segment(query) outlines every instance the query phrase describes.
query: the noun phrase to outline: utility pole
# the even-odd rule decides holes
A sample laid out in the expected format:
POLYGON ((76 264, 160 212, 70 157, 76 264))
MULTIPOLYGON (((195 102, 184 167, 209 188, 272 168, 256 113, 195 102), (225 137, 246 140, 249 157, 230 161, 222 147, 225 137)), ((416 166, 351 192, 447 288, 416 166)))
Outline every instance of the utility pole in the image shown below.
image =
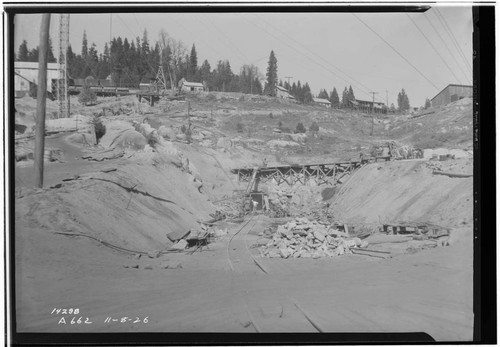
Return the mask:
POLYGON ((388 90, 386 90, 386 107, 389 108, 388 103, 388 90))
POLYGON ((373 136, 374 126, 374 100, 375 94, 378 94, 378 92, 369 92, 372 93, 373 98, 372 105, 372 124, 371 129, 370 136, 373 136))
POLYGON ((48 45, 50 21, 50 14, 43 14, 42 16, 40 33, 39 56, 38 86, 37 91, 37 115, 36 120, 35 143, 34 163, 35 175, 35 183, 37 187, 42 188, 43 186, 44 160, 45 125, 46 108, 47 78, 48 45))
POLYGON ((58 60, 59 68, 59 78, 57 84, 57 95, 59 107, 59 118, 70 118, 70 101, 68 91, 68 75, 67 70, 68 66, 67 61, 67 52, 69 44, 69 26, 70 14, 59 14, 59 56, 58 60))
POLYGON ((290 87, 290 79, 294 77, 292 76, 285 76, 284 78, 288 80, 288 84, 290 87))

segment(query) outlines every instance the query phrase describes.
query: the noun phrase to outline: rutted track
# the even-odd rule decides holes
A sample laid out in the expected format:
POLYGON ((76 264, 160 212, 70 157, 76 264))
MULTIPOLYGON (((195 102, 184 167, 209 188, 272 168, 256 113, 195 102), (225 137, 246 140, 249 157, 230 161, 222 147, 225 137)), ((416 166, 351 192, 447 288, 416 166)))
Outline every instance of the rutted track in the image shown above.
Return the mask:
POLYGON ((279 289, 281 299, 277 302, 266 302, 260 294, 261 288, 256 289, 259 291, 249 291, 251 286, 246 280, 254 276, 268 275, 270 272, 269 267, 265 265, 253 255, 248 245, 249 234, 253 229, 259 220, 259 216, 252 215, 249 220, 242 225, 230 238, 228 241, 226 249, 227 260, 231 271, 235 273, 231 280, 234 287, 244 286, 244 289, 235 291, 242 293, 244 304, 246 314, 256 332, 285 331, 290 331, 290 327, 294 326, 296 331, 300 331, 323 332, 323 331, 304 310, 296 300, 289 297, 283 288, 281 288, 277 280, 269 275, 267 278, 268 283, 279 289))

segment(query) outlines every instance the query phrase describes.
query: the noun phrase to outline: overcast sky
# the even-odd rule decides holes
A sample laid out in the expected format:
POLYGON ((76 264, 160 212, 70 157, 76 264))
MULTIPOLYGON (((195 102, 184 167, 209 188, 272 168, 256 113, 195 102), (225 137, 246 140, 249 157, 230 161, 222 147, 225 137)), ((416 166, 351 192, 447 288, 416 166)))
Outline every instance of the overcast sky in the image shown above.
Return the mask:
MULTIPOLYGON (((182 40, 189 50, 194 43, 198 54, 199 66, 206 58, 214 69, 219 59, 228 59, 235 74, 244 63, 257 65, 264 77, 270 52, 274 50, 278 63, 278 77, 284 81, 287 76, 291 77, 289 82, 307 81, 315 95, 323 88, 330 92, 335 86, 340 96, 345 86, 352 85, 356 98, 368 100, 372 99, 370 92, 378 92, 375 100, 385 102, 387 93, 389 104, 394 103, 397 107, 397 95, 403 87, 409 97, 411 106, 423 106, 426 97, 431 98, 449 84, 472 84, 472 10, 470 6, 437 6, 424 13, 205 13, 156 13, 70 14, 70 42, 75 53, 81 53, 82 34, 86 29, 89 46, 94 42, 100 54, 110 36, 134 39, 147 29, 151 46, 158 38, 161 28, 174 38, 182 40)), ((24 38, 30 49, 39 44, 40 15, 17 15, 15 21, 15 51, 24 38)), ((51 36, 57 45, 59 15, 51 17, 51 36)))

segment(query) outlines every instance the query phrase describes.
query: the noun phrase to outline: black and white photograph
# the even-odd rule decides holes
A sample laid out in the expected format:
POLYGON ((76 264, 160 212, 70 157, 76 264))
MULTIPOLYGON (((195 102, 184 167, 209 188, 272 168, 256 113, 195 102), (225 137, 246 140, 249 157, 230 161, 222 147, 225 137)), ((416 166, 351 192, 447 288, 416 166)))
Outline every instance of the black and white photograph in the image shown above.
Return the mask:
POLYGON ((228 8, 214 6, 145 8, 75 7, 31 10, 25 6, 13 10, 10 29, 10 87, 8 91, 10 158, 10 222, 6 238, 10 251, 10 326, 15 334, 44 334, 69 336, 106 336, 107 343, 126 342, 126 337, 165 334, 164 344, 180 343, 168 334, 196 340, 196 333, 215 333, 214 340, 199 340, 190 344, 222 344, 225 336, 244 336, 247 342, 259 336, 355 334, 358 343, 371 343, 363 334, 385 334, 400 343, 472 342, 478 339, 476 247, 476 103, 477 81, 474 42, 475 8, 471 2, 451 4, 433 3, 386 7, 376 3, 319 8, 228 8))

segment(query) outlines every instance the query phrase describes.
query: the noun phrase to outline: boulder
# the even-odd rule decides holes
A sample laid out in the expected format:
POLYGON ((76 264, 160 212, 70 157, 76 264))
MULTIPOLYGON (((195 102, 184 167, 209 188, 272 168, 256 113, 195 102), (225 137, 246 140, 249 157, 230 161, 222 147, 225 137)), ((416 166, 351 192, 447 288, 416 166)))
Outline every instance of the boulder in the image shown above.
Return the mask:
POLYGON ((184 250, 187 246, 188 244, 186 240, 182 239, 183 240, 180 240, 176 243, 173 245, 172 245, 171 249, 176 250, 184 250))
POLYGON ((308 234, 307 232, 302 229, 294 229, 296 230, 292 230, 292 232, 294 235, 305 236, 308 234))
POLYGON ((325 240, 325 236, 326 236, 324 232, 319 230, 315 230, 314 233, 313 232, 315 238, 319 241, 323 242, 325 240))
POLYGON ((284 248, 279 248, 279 253, 281 257, 286 259, 287 258, 290 256, 290 252, 288 248, 286 248, 282 247, 284 248))

